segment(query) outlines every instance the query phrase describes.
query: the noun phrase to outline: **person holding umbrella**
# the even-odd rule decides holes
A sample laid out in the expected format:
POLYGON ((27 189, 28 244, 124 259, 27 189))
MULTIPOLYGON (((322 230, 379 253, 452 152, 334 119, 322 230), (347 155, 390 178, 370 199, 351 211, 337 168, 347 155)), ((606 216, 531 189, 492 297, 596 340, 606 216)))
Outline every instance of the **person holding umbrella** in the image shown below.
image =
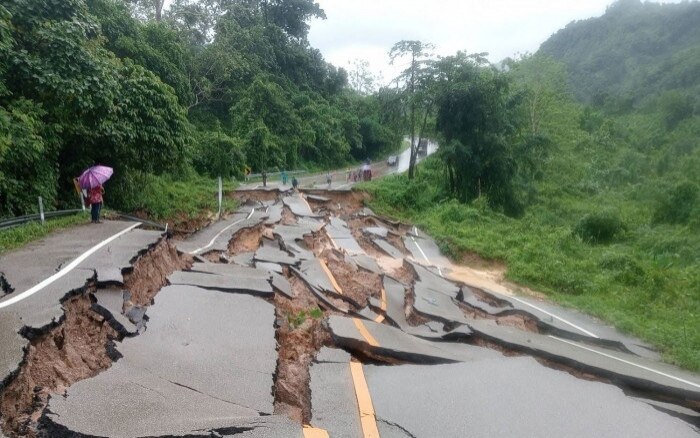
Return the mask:
POLYGON ((84 189, 88 190, 88 201, 91 206, 91 213, 92 223, 101 223, 100 218, 100 214, 103 203, 104 188, 103 185, 113 174, 113 169, 109 167, 97 165, 87 169, 78 179, 80 186, 84 189))

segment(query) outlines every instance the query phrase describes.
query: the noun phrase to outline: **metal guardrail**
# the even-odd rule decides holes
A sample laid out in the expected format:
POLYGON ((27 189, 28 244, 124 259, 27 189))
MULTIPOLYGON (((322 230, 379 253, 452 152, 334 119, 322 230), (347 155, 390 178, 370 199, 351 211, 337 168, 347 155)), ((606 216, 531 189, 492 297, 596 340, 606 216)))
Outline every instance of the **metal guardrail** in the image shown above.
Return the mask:
MULTIPOLYGON (((29 222, 41 220, 41 214, 31 214, 33 215, 28 215, 11 218, 0 221, 0 229, 7 229, 24 224, 29 222)), ((44 218, 52 218, 56 217, 67 216, 79 213, 83 211, 82 209, 74 209, 70 210, 64 210, 44 212, 44 218)))
MULTIPOLYGON (((31 215, 20 216, 3 220, 0 221, 0 230, 5 230, 31 222, 41 220, 41 214, 33 214, 31 215)), ((116 215, 121 218, 131 221, 140 222, 149 227, 150 227, 162 230, 166 230, 166 226, 157 223, 152 221, 135 217, 117 212, 116 215)), ((79 209, 67 210, 49 211, 44 213, 45 219, 68 216, 75 214, 81 213, 85 210, 79 209)))

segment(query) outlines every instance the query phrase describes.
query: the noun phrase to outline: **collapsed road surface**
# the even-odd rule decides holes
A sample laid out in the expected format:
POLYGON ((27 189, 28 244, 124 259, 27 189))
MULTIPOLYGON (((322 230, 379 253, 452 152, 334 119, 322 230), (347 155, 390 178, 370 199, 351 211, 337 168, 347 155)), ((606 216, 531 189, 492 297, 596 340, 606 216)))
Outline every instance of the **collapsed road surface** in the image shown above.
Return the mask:
POLYGON ((450 263, 430 238, 414 227, 380 218, 364 206, 364 194, 350 191, 289 192, 272 189, 235 192, 242 205, 237 213, 183 240, 140 229, 137 224, 110 222, 103 227, 79 227, 1 257, 0 268, 7 285, 0 301, 0 428, 0 437, 499 437, 522 436, 610 437, 697 437, 700 406, 700 378, 661 362, 649 347, 585 316, 526 297, 514 296, 505 287, 450 263))

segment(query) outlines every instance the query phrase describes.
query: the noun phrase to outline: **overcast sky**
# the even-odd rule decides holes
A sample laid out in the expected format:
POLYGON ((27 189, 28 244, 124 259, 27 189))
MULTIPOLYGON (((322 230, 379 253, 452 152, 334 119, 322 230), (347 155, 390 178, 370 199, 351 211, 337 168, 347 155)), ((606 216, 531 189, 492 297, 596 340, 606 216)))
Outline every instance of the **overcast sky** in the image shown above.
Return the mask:
POLYGON ((518 53, 535 52, 548 37, 571 21, 602 15, 612 0, 316 0, 326 12, 327 19, 312 21, 309 38, 312 46, 320 49, 326 60, 339 67, 348 67, 348 62, 357 59, 366 59, 375 73, 381 72, 386 82, 396 75, 397 67, 388 65, 388 52, 394 43, 401 40, 419 40, 435 44, 437 55, 450 55, 461 49, 469 53, 488 52, 490 61, 495 62, 518 53))

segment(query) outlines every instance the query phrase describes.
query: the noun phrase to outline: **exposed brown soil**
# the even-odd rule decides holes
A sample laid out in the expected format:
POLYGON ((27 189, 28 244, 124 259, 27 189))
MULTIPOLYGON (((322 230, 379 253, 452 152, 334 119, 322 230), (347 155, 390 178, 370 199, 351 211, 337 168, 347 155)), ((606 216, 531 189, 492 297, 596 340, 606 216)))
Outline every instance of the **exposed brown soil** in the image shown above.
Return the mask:
POLYGON ((418 326, 426 324, 431 321, 431 320, 417 313, 414 308, 415 299, 415 295, 412 288, 407 290, 405 296, 405 302, 404 309, 407 321, 409 325, 414 326, 418 326))
POLYGON ((131 292, 131 304, 142 306, 151 305, 154 297, 167 282, 167 277, 177 270, 189 269, 193 263, 191 256, 179 252, 169 239, 164 238, 141 254, 132 263, 132 267, 122 271, 125 288, 131 292))
POLYGON ((342 256, 333 251, 325 251, 322 256, 330 271, 341 288, 343 295, 353 302, 360 304, 358 310, 365 307, 368 303, 368 297, 381 298, 382 281, 379 275, 363 270, 359 269, 343 260, 342 256))
POLYGON ((402 238, 402 237, 394 233, 390 232, 387 236, 386 240, 404 254, 408 256, 409 252, 406 247, 402 238))
POLYGON ((221 256, 221 252, 219 251, 210 251, 206 253, 201 255, 201 257, 202 257, 210 262, 215 263, 222 263, 221 256))
POLYGON ((505 272, 507 268, 506 264, 504 262, 497 260, 491 260, 483 258, 477 253, 470 251, 461 253, 458 260, 459 264, 465 265, 477 269, 491 271, 496 271, 505 272))
POLYGON ((312 189, 310 190, 302 190, 303 193, 321 196, 330 199, 330 201, 326 203, 319 203, 319 206, 323 206, 328 211, 339 216, 349 216, 358 212, 364 208, 366 199, 367 201, 370 197, 366 192, 353 191, 347 192, 312 189))
POLYGON ((263 236, 265 232, 265 227, 262 223, 253 227, 241 229, 235 233, 229 242, 228 250, 231 255, 248 252, 253 252, 257 250, 261 244, 263 236))
POLYGON ((283 225, 292 225, 297 223, 298 222, 298 218, 294 215, 289 207, 285 205, 282 210, 281 221, 280 223, 283 225))
POLYGON ((496 323, 500 325, 510 326, 517 328, 521 330, 535 333, 539 333, 539 330, 537 326, 537 321, 532 318, 523 315, 517 314, 510 314, 512 315, 500 316, 496 317, 496 323))
POLYGON ((100 314, 92 310, 93 300, 87 287, 82 293, 63 302, 64 319, 55 327, 32 340, 18 374, 4 390, 0 396, 0 406, 2 413, 0 424, 4 433, 8 435, 22 437, 36 437, 35 426, 48 401, 49 395, 63 393, 70 385, 84 379, 92 377, 111 366, 114 358, 113 341, 118 339, 118 334, 100 314))
POLYGON ((325 251, 333 248, 333 245, 325 229, 321 229, 321 230, 315 233, 304 235, 304 243, 307 249, 313 252, 315 256, 319 256, 325 251))
POLYGON ((391 273, 392 277, 404 284, 408 285, 412 285, 415 279, 415 275, 412 270, 407 269, 405 265, 395 268, 391 273))
POLYGON ((277 200, 281 193, 277 190, 239 190, 237 191, 231 192, 228 196, 239 201, 239 202, 244 203, 251 201, 270 201, 277 200))
POLYGON ((287 276, 290 282, 296 297, 292 300, 280 294, 276 294, 274 300, 277 320, 276 325, 276 337, 278 345, 278 359, 273 388, 275 414, 284 414, 302 424, 309 424, 311 420, 310 364, 322 346, 333 344, 324 319, 314 319, 309 312, 318 307, 318 302, 304 282, 295 276, 287 276), (300 319, 304 320, 298 326, 292 325, 299 323, 300 319), (300 317, 301 312, 307 312, 304 316, 300 317))
POLYGON ((463 302, 456 302, 465 315, 473 319, 486 319, 495 320, 498 325, 511 326, 527 332, 540 333, 536 319, 522 314, 511 314, 498 316, 490 314, 463 302))

